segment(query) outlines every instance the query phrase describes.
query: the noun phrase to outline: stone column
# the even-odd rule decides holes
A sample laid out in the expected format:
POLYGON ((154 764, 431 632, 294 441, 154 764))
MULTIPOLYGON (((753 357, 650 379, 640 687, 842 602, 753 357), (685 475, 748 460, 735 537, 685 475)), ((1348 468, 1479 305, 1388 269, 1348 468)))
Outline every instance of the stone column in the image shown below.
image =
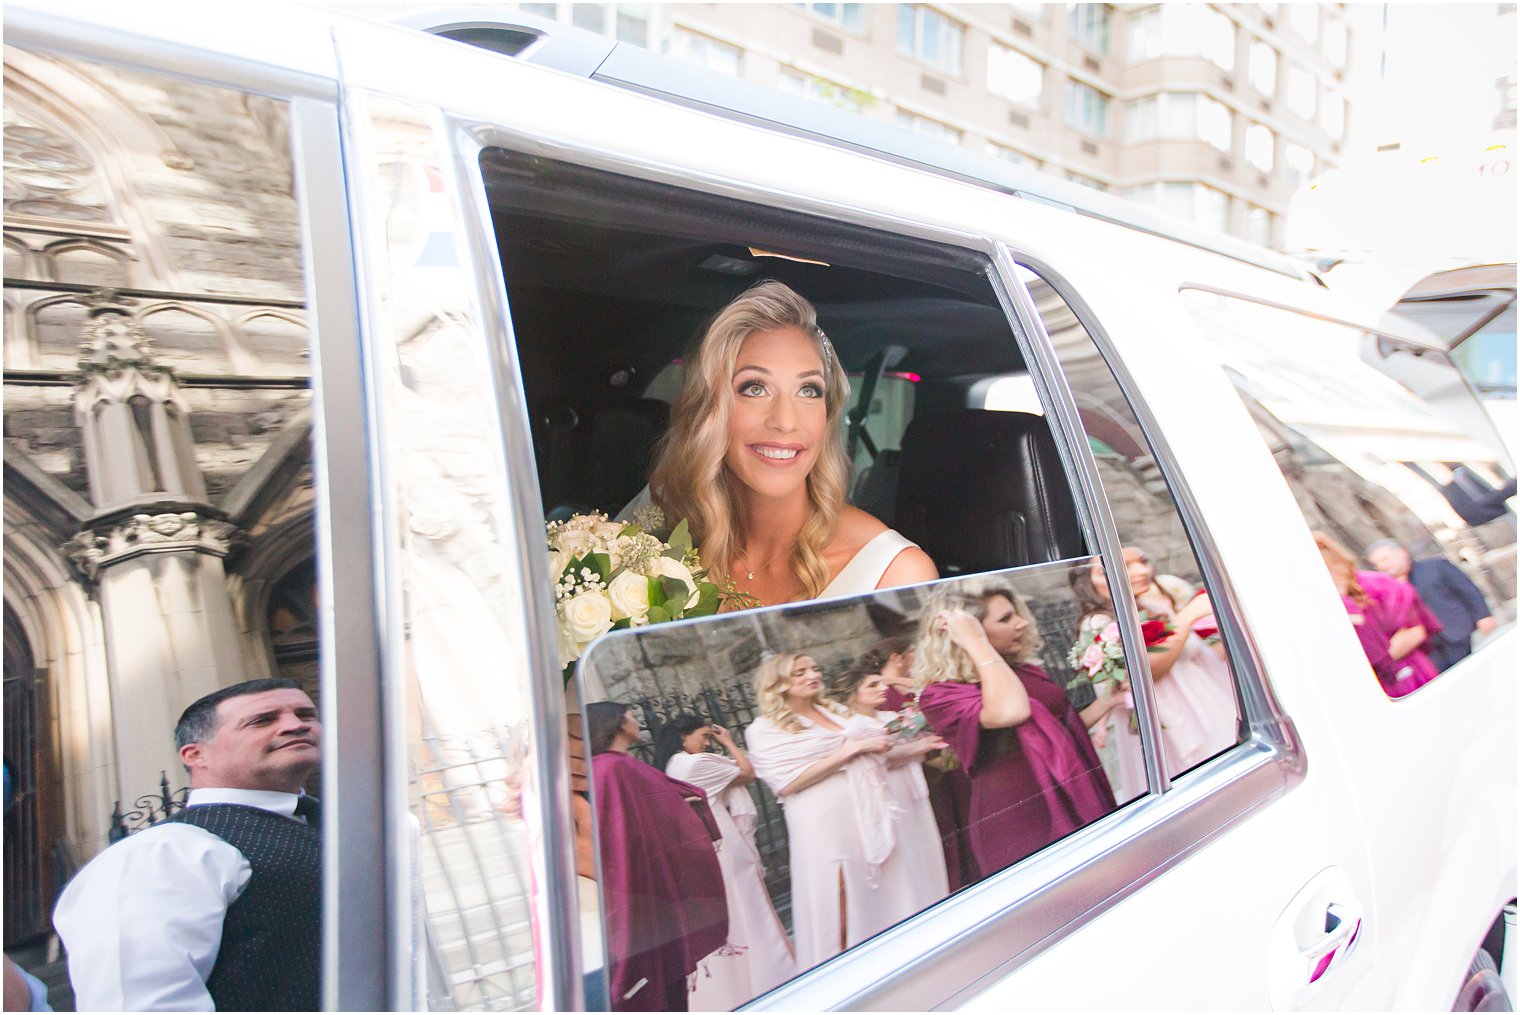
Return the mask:
POLYGON ((96 513, 64 548, 93 590, 103 617, 120 797, 124 808, 157 788, 161 772, 167 771, 172 785, 184 785, 185 777, 173 745, 173 726, 183 708, 201 695, 256 674, 245 674, 237 627, 222 562, 239 533, 206 499, 205 487, 193 454, 186 405, 172 370, 156 363, 151 343, 127 310, 130 302, 105 289, 93 295, 81 355, 74 414, 83 432, 86 465, 96 513))

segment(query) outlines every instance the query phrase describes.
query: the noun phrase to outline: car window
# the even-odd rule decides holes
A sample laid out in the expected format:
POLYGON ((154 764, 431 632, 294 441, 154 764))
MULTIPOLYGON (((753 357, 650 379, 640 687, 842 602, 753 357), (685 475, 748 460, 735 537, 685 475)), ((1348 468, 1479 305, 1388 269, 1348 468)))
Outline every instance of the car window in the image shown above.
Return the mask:
MULTIPOLYGON (((285 677, 318 702, 318 659, 328 652, 318 620, 332 593, 318 578, 313 445, 313 340, 303 260, 307 243, 296 195, 290 104, 277 98, 9 45, 4 48, 5 260, 5 729, 7 796, 4 929, 7 949, 50 933, 56 892, 103 849, 184 808, 188 778, 175 749, 175 720, 195 698, 247 679, 285 677)), ((100 1003, 99 993, 72 998, 54 979, 54 1008, 100 1003)), ((153 907, 120 914, 96 898, 99 914, 149 920, 153 907)))
POLYGON ((1221 358, 1316 537, 1381 686, 1392 696, 1403 696, 1456 665, 1499 624, 1513 621, 1515 597, 1515 531, 1508 503, 1514 495, 1514 478, 1487 416, 1445 353, 1411 346, 1351 326, 1212 293, 1187 290, 1185 304, 1221 358))
MULTIPOLYGON (((1172 487, 1179 477, 1168 475, 1135 410, 1082 318, 1052 281, 1020 265, 1020 271, 1071 392, 1124 555, 1125 575, 1113 578, 1119 594, 1111 594, 1108 576, 1100 564, 1075 584, 1079 629, 1085 632, 1115 620, 1115 601, 1125 608, 1133 600, 1143 623, 1190 628, 1190 634, 1177 630, 1145 655, 1161 725, 1159 737, 1168 777, 1173 779, 1243 740, 1239 699, 1223 634, 1211 608, 1209 594, 1221 594, 1206 583, 1193 535, 1180 513, 1172 487)), ((1105 760, 1123 788, 1120 795, 1139 793, 1141 773, 1123 759, 1134 752, 1128 711, 1116 711, 1108 722, 1105 760)), ((1069 677, 1079 701, 1092 694, 1080 665, 1069 677)))
POLYGON ((1091 569, 1089 557, 856 596, 630 629, 595 641, 577 664, 576 681, 591 758, 604 967, 612 1004, 672 1007, 665 995, 702 1010, 732 1009, 1116 811, 1117 804, 1087 726, 1050 673, 1072 645, 1073 576, 1091 569), (1004 649, 1002 673, 990 673, 939 629, 951 610, 971 611, 975 633, 1004 649), (982 729, 995 693, 1017 680, 1033 714, 1016 724, 982 729), (685 959, 697 961, 692 974, 669 974, 685 959))

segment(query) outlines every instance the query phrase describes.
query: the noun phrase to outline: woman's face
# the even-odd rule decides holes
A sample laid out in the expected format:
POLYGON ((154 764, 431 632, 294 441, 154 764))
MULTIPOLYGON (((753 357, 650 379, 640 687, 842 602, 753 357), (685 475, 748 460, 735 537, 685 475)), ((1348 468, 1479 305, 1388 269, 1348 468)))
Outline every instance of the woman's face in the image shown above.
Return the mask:
POLYGON ((1094 589, 1100 598, 1111 603, 1112 597, 1106 579, 1101 560, 1095 557, 1090 566, 1089 576, 1094 589))
POLYGON ((694 754, 702 753, 707 750, 711 736, 710 727, 703 726, 687 734, 682 737, 682 748, 685 753, 694 754))
POLYGON ((884 706, 887 695, 887 683, 883 676, 876 673, 865 677, 857 687, 851 698, 851 704, 858 709, 866 711, 875 711, 880 709, 884 706))
POLYGON ((1125 547, 1123 553, 1128 579, 1133 593, 1137 596, 1149 590, 1154 580, 1154 570, 1142 551, 1134 547, 1125 547))
POLYGON ((625 711, 619 730, 619 733, 635 742, 639 739, 640 731, 637 718, 632 708, 625 711))
POLYGON ((1021 649, 1030 623, 1016 610, 1014 604, 1004 595, 994 595, 986 600, 986 613, 982 621, 982 625, 992 647, 1002 655, 1017 655, 1021 649))
POLYGON ((901 652, 891 654, 882 668, 882 674, 889 684, 902 682, 910 680, 910 674, 913 658, 913 650, 910 648, 901 652))
POLYGON ((731 381, 731 407, 725 465, 742 486, 764 497, 781 498, 794 494, 805 482, 819 456, 827 429, 824 364, 812 339, 798 327, 785 327, 751 334, 740 347, 731 381))
POLYGON ((788 676, 786 695, 789 699, 800 700, 811 700, 817 697, 822 689, 822 675, 812 658, 806 655, 797 657, 788 676))

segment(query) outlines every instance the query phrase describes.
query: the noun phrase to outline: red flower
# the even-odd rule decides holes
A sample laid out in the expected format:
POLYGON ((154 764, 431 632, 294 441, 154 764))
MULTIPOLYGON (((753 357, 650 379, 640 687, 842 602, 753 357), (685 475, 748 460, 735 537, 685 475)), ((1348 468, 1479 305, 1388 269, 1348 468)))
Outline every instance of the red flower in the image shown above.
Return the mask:
POLYGON ((1145 643, 1148 648, 1157 646, 1166 640, 1174 632, 1172 627, 1166 620, 1148 620, 1141 623, 1141 632, 1145 643))

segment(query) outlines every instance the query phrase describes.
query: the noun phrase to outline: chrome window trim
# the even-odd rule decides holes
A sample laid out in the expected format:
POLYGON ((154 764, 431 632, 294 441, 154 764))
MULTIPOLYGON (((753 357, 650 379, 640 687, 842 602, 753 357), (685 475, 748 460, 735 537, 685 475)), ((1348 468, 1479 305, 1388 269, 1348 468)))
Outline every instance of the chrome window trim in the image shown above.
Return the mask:
POLYGON ((365 1010, 388 1004, 383 967, 388 953, 386 875, 394 869, 382 804, 386 774, 381 702, 375 692, 383 640, 383 617, 376 611, 380 586, 378 532, 371 517, 373 407, 368 398, 369 379, 361 347, 356 283, 336 105, 298 98, 292 101, 292 143, 297 154, 295 184, 302 221, 313 338, 313 466, 317 508, 318 586, 324 590, 319 653, 325 739, 323 798, 328 818, 324 833, 322 1004, 327 1010, 365 1010))
MULTIPOLYGON (((1015 867, 996 874, 752 1002, 745 1010, 858 1009, 924 1009, 950 1006, 968 999, 992 980, 1009 973, 1155 879, 1283 793, 1303 777, 1302 757, 1292 725, 1266 686, 1247 702, 1251 739, 1181 777, 1166 793, 1141 799, 1015 867), (925 951, 924 939, 938 942, 925 951), (1272 719, 1257 717, 1264 707, 1272 719)), ((1236 667, 1238 653, 1248 658, 1254 679, 1260 679, 1259 655, 1238 614, 1233 587, 1217 563, 1217 545, 1205 534, 1195 535, 1198 506, 1185 487, 1177 487, 1178 466, 1128 374, 1114 362, 1112 346, 1087 307, 1056 272, 985 236, 707 173, 693 173, 667 163, 629 157, 589 145, 547 140, 495 123, 460 118, 457 127, 474 141, 473 151, 499 147, 625 175, 955 246, 981 255, 988 268, 1014 258, 1042 274, 1063 295, 1093 337, 1149 439, 1194 544, 1207 580, 1222 600, 1218 614, 1236 667)), ((540 608, 532 610, 539 637, 551 645, 553 618, 540 608)), ((484 179, 476 176, 479 191, 470 198, 483 202, 481 228, 492 226, 484 179)), ((1012 320, 1017 339, 1023 322, 1012 320)), ((491 295, 500 301, 504 283, 491 295)), ((515 378, 509 390, 520 398, 515 378)), ((1057 431, 1070 431, 1069 419, 1057 431)), ((494 227, 487 242, 494 249, 494 227)))
MULTIPOLYGON (((994 244, 993 263, 989 278, 1016 332, 1032 379, 1042 399, 1049 408, 1053 432, 1069 475, 1075 477, 1078 504, 1098 520, 1095 530, 1085 533, 1098 549, 1109 575, 1124 573, 1122 546, 1080 416, 1049 335, 1026 287, 1017 277, 1015 262, 1004 244, 994 244)), ((1149 793, 1164 793, 1171 787, 1160 749, 1160 727, 1138 613, 1132 594, 1125 583, 1123 595, 1127 608, 1115 611, 1125 651, 1127 672, 1141 679, 1131 678, 1130 687, 1136 702, 1149 793)), ((1084 520, 1084 529, 1094 529, 1090 522, 1084 520)))
POLYGON ((339 97, 335 62, 319 74, 224 53, 189 42, 182 42, 134 32, 123 32, 118 26, 20 7, 10 7, 4 14, 4 42, 8 45, 20 45, 33 50, 99 62, 284 99, 304 98, 334 102, 339 97))
MULTIPOLYGON (((539 995, 547 1010, 578 1011, 584 1007, 574 822, 571 812, 568 749, 564 684, 557 654, 557 618, 548 590, 553 587, 543 528, 515 526, 520 552, 528 565, 519 586, 526 629, 539 635, 526 649, 532 659, 525 673, 516 675, 529 686, 533 702, 532 715, 534 777, 538 786, 539 865, 546 877, 537 899, 539 923, 538 957, 539 995)), ((457 154, 456 177, 467 221, 464 231, 472 263, 491 270, 475 272, 483 333, 487 336, 503 455, 508 475, 511 516, 518 519, 542 519, 543 509, 530 433, 530 421, 509 309, 510 305, 480 160, 483 147, 471 132, 446 117, 445 128, 457 154)))
POLYGON ((1220 561, 1219 548, 1202 519, 1203 513, 1183 475, 1173 450, 1130 373, 1090 306, 1058 271, 1036 258, 1020 256, 1005 244, 999 245, 1005 255, 1039 274, 1069 306, 1098 348, 1152 447, 1153 456, 1174 499, 1203 573, 1221 630, 1251 739, 1271 746, 1279 752, 1292 786, 1303 778, 1307 761, 1291 718, 1282 707, 1267 680, 1261 654, 1240 610, 1237 587, 1220 561))

